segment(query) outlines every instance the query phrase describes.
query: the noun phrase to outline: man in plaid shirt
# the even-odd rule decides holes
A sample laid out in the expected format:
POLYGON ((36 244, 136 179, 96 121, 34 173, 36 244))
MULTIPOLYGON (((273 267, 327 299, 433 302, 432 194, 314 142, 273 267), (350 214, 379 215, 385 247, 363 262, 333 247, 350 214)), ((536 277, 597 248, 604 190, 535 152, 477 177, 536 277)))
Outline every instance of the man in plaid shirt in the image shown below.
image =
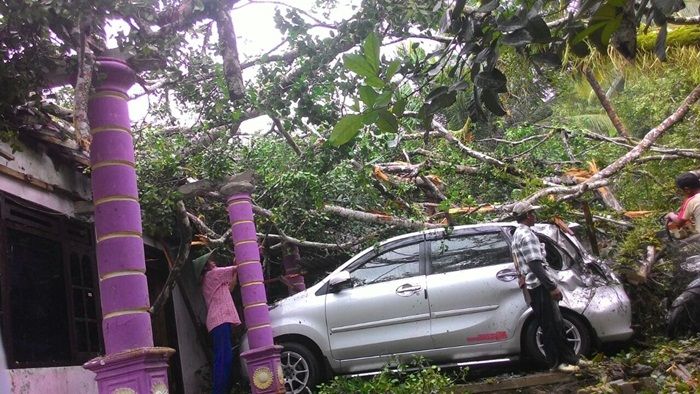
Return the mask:
POLYGON ((513 235, 512 249, 520 269, 521 274, 525 276, 525 284, 530 295, 533 312, 542 330, 542 341, 547 362, 551 370, 557 370, 563 372, 578 372, 579 360, 566 340, 561 313, 557 302, 562 300, 562 294, 555 282, 546 262, 543 246, 531 228, 536 222, 535 211, 538 207, 525 202, 520 202, 514 205, 512 212, 518 225, 513 235))

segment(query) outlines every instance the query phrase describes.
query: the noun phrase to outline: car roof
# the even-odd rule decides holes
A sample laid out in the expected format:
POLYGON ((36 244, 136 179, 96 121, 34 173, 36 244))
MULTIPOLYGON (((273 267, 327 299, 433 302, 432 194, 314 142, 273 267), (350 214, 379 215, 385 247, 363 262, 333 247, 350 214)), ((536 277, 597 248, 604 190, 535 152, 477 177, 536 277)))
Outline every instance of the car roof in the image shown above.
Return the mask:
MULTIPOLYGON (((515 222, 486 222, 477 224, 461 225, 452 227, 450 230, 454 232, 466 229, 491 228, 498 227, 514 227, 518 224, 515 222)), ((398 235, 380 242, 379 245, 380 246, 404 239, 413 237, 417 235, 424 234, 424 235, 437 234, 445 231, 447 227, 442 227, 438 228, 434 228, 398 235)))

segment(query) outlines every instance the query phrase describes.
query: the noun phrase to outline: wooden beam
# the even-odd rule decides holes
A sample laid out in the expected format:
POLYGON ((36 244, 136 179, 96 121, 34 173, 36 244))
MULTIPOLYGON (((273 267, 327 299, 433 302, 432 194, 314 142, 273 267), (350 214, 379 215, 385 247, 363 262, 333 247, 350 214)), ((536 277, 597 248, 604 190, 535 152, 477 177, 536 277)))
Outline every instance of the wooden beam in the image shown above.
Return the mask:
POLYGON ((485 393, 499 391, 520 389, 526 387, 556 384, 571 382, 577 380, 574 375, 557 372, 549 372, 545 373, 540 373, 521 377, 507 378, 507 380, 501 380, 491 381, 494 379, 489 379, 489 381, 462 385, 456 385, 453 392, 456 394, 477 393, 485 393))

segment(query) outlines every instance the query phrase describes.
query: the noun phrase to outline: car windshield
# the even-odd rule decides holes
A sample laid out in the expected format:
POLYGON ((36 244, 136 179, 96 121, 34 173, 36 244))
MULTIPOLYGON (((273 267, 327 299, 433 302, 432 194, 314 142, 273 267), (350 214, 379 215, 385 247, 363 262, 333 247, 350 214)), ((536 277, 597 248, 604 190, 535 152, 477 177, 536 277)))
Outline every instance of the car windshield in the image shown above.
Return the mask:
POLYGON ((563 234, 559 229, 555 233, 547 235, 551 238, 556 242, 558 246, 564 249, 569 255, 573 257, 574 261, 580 262, 582 259, 579 249, 572 243, 570 239, 563 234))

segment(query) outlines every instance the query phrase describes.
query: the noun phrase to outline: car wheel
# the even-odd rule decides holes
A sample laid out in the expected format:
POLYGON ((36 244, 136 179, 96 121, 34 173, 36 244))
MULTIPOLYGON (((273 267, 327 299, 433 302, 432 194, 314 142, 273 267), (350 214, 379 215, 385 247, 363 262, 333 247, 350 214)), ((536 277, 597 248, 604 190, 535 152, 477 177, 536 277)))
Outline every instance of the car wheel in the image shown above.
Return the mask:
POLYGON ((314 353, 301 344, 291 342, 281 343, 283 347, 281 354, 281 364, 285 381, 285 385, 286 393, 294 394, 303 393, 311 393, 311 390, 319 383, 321 375, 320 363, 314 353))
MULTIPOLYGON (((566 339, 572 347, 576 355, 586 355, 590 354, 591 348, 591 334, 587 326, 580 317, 566 312, 562 317, 566 339)), ((542 339, 542 331, 535 319, 531 319, 527 325, 524 344, 526 354, 539 363, 546 363, 545 354, 542 339)))

